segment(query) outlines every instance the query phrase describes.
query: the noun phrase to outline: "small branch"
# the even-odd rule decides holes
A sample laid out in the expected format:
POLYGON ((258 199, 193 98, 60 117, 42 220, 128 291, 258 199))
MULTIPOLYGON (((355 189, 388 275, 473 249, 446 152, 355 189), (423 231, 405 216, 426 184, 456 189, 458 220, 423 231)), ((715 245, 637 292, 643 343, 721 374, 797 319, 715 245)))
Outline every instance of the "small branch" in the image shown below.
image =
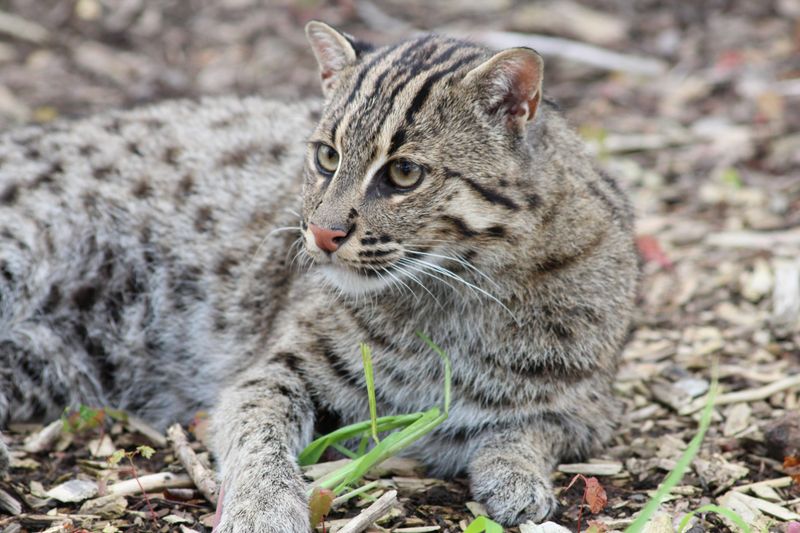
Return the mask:
POLYGON ((138 494, 143 491, 150 492, 160 491, 166 488, 190 488, 194 486, 192 479, 188 475, 182 474, 175 474, 167 472, 151 474, 138 477, 138 479, 131 479, 119 482, 108 486, 107 491, 107 495, 128 496, 138 494))
MULTIPOLYGON (((766 399, 776 393, 793 387, 800 386, 800 375, 794 375, 761 387, 718 395, 715 404, 717 406, 736 403, 757 401, 766 399)), ((707 397, 701 397, 678 411, 680 415, 688 415, 696 412, 703 408, 707 402, 707 397)))
POLYGON ((725 248, 771 249, 777 246, 795 246, 800 245, 800 229, 794 229, 785 231, 734 231, 714 233, 708 235, 705 240, 705 244, 725 248))
POLYGON ((216 504, 218 499, 219 489, 216 478, 215 473, 204 465, 199 459, 189 443, 185 432, 179 424, 175 424, 167 429, 167 438, 171 442, 173 451, 184 467, 198 489, 210 503, 216 504))
POLYGON ((793 483, 793 478, 789 476, 782 477, 768 480, 737 486, 731 487, 731 490, 739 492, 745 492, 757 487, 785 488, 791 486, 793 483))
POLYGON ((365 530, 372 524, 388 512, 397 502, 397 490, 391 490, 386 493, 371 505, 365 509, 356 517, 345 525, 338 533, 360 533, 365 530))
POLYGON ((604 48, 568 39, 540 35, 511 32, 490 31, 471 35, 472 38, 493 48, 500 49, 523 46, 534 48, 542 55, 549 55, 571 60, 607 70, 627 72, 633 74, 656 76, 664 74, 667 69, 667 64, 663 61, 657 59, 618 53, 604 48))

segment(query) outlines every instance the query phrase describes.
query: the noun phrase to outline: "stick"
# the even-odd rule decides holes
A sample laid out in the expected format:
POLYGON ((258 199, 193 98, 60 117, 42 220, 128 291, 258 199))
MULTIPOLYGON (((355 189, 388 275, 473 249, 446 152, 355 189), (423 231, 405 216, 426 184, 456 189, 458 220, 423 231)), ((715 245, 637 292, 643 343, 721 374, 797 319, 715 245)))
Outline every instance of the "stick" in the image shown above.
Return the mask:
POLYGON ((476 40, 480 41, 493 48, 502 49, 514 47, 525 46, 533 48, 543 55, 551 55, 594 66, 605 70, 620 71, 636 74, 654 76, 662 75, 667 69, 666 63, 658 59, 623 54, 599 47, 568 39, 540 35, 511 32, 491 31, 471 36, 476 40))
MULTIPOLYGON (((800 375, 794 375, 758 388, 722 394, 718 396, 715 402, 716 406, 736 403, 757 401, 765 399, 776 393, 796 386, 800 386, 800 375)), ((703 396, 678 411, 680 415, 688 415, 697 412, 705 406, 707 399, 703 396)))
POLYGON ((771 249, 779 245, 793 246, 800 245, 800 229, 794 229, 785 231, 734 231, 714 233, 708 235, 705 240, 705 244, 725 248, 738 248, 771 249))
POLYGON ((107 491, 107 495, 124 496, 128 496, 141 493, 143 488, 145 492, 159 491, 168 488, 190 488, 194 486, 192 479, 187 474, 175 474, 167 472, 158 473, 141 476, 136 479, 131 479, 119 482, 108 486, 107 491))
POLYGON ((731 490, 740 492, 744 492, 756 487, 761 487, 784 488, 793 485, 793 478, 789 476, 782 477, 738 486, 731 487, 731 490))
POLYGON ((356 517, 346 524, 338 533, 360 533, 365 530, 373 523, 387 513, 391 507, 395 505, 397 501, 397 490, 391 490, 386 493, 371 505, 365 509, 356 517))
POLYGON ((188 473, 195 485, 210 503, 216 504, 218 499, 219 489, 216 478, 215 473, 206 467, 199 459, 189 443, 185 432, 179 424, 175 424, 167 429, 167 438, 172 444, 172 449, 188 473))

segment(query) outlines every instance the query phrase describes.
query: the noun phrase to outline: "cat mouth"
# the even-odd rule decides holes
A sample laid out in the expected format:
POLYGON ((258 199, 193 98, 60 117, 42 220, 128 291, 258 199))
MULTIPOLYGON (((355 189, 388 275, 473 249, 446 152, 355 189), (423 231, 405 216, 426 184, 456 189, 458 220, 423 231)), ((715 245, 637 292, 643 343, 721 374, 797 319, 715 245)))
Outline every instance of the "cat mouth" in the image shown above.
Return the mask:
POLYGON ((356 265, 343 261, 332 260, 317 265, 317 269, 325 281, 345 294, 356 296, 364 294, 378 292, 390 286, 392 277, 393 268, 389 262, 383 267, 356 265))

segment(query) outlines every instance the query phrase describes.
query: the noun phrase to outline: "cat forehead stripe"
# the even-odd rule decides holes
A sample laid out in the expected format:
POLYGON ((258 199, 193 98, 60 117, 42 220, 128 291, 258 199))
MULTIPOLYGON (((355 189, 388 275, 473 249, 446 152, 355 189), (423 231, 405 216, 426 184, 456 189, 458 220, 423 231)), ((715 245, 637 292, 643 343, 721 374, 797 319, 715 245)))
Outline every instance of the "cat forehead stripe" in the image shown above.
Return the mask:
POLYGON ((355 128, 359 130, 381 128, 385 121, 400 111, 407 121, 413 121, 414 116, 423 106, 433 87, 439 80, 476 60, 484 54, 480 49, 465 42, 429 35, 409 42, 408 46, 392 47, 377 50, 372 58, 367 55, 366 61, 355 76, 347 98, 339 102, 340 107, 333 125, 341 137, 343 128, 355 128), (401 111, 395 108, 405 100, 400 97, 401 93, 420 80, 424 80, 406 108, 401 111), (389 91, 389 97, 377 98, 378 94, 389 91))

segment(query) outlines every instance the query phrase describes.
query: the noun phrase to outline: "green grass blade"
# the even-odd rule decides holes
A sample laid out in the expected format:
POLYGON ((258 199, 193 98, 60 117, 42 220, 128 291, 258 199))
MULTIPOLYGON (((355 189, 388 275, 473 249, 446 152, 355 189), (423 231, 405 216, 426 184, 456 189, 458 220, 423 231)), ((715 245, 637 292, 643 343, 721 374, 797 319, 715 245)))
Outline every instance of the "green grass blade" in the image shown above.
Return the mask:
MULTIPOLYGON (((298 463, 302 466, 307 466, 316 463, 328 447, 334 443, 357 438, 370 431, 372 426, 371 420, 345 426, 333 432, 318 438, 309 444, 298 456, 298 463)), ((423 416, 423 412, 381 417, 376 420, 379 433, 408 426, 423 416)))
POLYGON ((445 376, 444 391, 444 412, 449 414, 449 410, 451 401, 451 382, 452 368, 449 356, 424 333, 417 331, 416 334, 443 360, 445 376))
POLYGON ((468 526, 464 533, 503 533, 503 527, 485 516, 477 516, 468 526))
MULTIPOLYGON (((429 432, 444 420, 438 408, 433 408, 424 413, 420 419, 403 429, 390 434, 363 456, 342 468, 344 472, 334 478, 323 480, 319 485, 328 488, 335 486, 334 490, 337 494, 348 485, 352 485, 367 473, 372 468, 386 459, 397 454, 402 450, 429 432), (333 483, 335 478, 339 478, 337 483, 333 483)), ((334 474, 339 473, 338 469, 334 474)))
POLYGON ((657 510, 663 500, 680 481, 698 452, 706 432, 710 424, 715 400, 718 389, 718 381, 716 369, 714 369, 711 385, 706 405, 703 411, 697 432, 678 461, 676 465, 659 487, 655 495, 650 499, 634 522, 626 528, 625 533, 638 533, 644 530, 646 524, 657 510))
POLYGON ((331 443, 331 447, 338 452, 346 457, 350 459, 356 459, 360 456, 356 453, 355 453, 344 446, 338 443, 334 442, 335 443, 331 443))
POLYGON ((370 418, 372 425, 372 437, 377 445, 380 441, 378 436, 377 421, 377 411, 376 396, 374 378, 371 354, 371 349, 365 343, 361 343, 360 346, 363 365, 364 369, 368 395, 370 418))
POLYGON ((677 529, 678 533, 682 533, 694 515, 700 513, 709 512, 713 512, 724 516, 731 520, 741 531, 743 533, 751 533, 751 529, 738 514, 729 509, 712 504, 708 504, 688 513, 681 521, 677 529))

